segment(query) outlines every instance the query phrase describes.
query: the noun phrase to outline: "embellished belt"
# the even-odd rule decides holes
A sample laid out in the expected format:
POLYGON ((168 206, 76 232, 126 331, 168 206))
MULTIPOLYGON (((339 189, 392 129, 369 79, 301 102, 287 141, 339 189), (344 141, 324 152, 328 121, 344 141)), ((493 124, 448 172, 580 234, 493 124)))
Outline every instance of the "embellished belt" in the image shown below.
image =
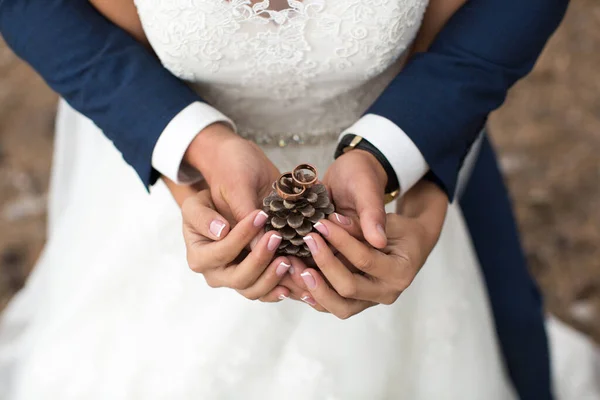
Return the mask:
POLYGON ((304 145, 317 145, 337 141, 341 131, 339 132, 313 133, 282 133, 272 134, 258 133, 240 132, 240 136, 252 141, 259 145, 268 146, 275 146, 282 147, 304 145))

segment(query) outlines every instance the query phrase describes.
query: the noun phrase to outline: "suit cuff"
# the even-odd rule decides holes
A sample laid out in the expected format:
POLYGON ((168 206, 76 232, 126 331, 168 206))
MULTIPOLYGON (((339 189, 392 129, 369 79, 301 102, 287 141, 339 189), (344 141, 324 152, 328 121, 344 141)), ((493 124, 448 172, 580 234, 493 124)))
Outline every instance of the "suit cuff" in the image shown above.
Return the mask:
POLYGON ((187 149, 196 136, 204 129, 210 125, 219 122, 228 123, 235 131, 235 125, 230 119, 220 112, 207 104, 199 102, 194 102, 187 106, 172 119, 161 134, 154 148, 152 155, 152 167, 163 175, 178 184, 190 184, 201 180, 202 176, 200 172, 183 161, 184 156, 187 149))
POLYGON ((367 114, 360 119, 353 125, 344 131, 340 136, 339 141, 345 134, 354 134, 362 137, 368 141, 380 151, 386 158, 391 165, 398 179, 400 185, 401 195, 403 195, 419 181, 428 171, 429 167, 425 159, 418 148, 404 131, 390 120, 381 116, 373 114, 367 114))

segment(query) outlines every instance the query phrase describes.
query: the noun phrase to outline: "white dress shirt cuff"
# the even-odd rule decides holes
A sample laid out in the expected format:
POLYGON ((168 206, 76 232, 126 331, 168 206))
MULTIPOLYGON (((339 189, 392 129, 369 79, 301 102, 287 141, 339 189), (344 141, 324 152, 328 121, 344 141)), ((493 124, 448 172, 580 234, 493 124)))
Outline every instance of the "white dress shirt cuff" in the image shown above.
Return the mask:
POLYGON ((404 131, 394 123, 388 119, 384 117, 372 114, 367 114, 360 119, 353 125, 340 134, 339 141, 347 134, 354 134, 362 137, 368 141, 380 151, 386 158, 391 165, 397 176, 400 185, 401 195, 405 194, 411 188, 426 174, 429 169, 428 165, 418 148, 404 131))
POLYGON ((183 161, 184 156, 187 149, 196 136, 205 128, 212 124, 219 122, 228 123, 235 131, 235 126, 232 121, 219 111, 207 104, 199 102, 194 102, 177 114, 166 127, 160 136, 154 148, 152 156, 152 167, 177 184, 190 184, 201 180, 202 176, 200 172, 183 161))

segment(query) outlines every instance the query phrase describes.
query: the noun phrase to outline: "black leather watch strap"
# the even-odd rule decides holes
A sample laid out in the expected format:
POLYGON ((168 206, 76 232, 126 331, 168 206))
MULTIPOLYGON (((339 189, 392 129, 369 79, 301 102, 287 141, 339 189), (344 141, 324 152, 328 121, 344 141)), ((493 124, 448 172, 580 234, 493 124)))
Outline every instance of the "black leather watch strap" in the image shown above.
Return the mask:
POLYGON ((369 152, 378 160, 384 169, 388 178, 385 193, 395 198, 400 188, 399 181, 393 168, 385 156, 374 146, 367 140, 357 135, 352 134, 348 134, 343 137, 335 151, 334 158, 336 159, 345 153, 349 151, 357 149, 369 152))

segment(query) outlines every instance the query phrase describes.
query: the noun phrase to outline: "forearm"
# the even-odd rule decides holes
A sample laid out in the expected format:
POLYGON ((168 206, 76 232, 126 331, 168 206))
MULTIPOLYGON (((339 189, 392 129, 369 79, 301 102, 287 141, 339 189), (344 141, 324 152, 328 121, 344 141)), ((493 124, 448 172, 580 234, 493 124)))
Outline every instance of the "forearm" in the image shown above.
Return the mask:
POLYGON ((464 157, 485 123, 489 113, 501 105, 510 87, 530 71, 548 39, 561 21, 568 4, 568 0, 471 0, 451 18, 426 53, 417 53, 367 112, 386 117, 402 130, 416 146, 450 197, 453 195, 459 170, 464 157))
POLYGON ((43 77, 53 89, 66 99, 73 107, 94 121, 114 143, 129 164, 133 165, 146 185, 153 183, 158 176, 150 162, 155 144, 165 127, 180 111, 193 102, 199 100, 198 96, 182 82, 170 74, 148 50, 127 33, 106 19, 86 0, 1 0, 0 5, 0 31, 11 48, 43 77))
POLYGON ((195 195, 202 190, 209 188, 204 181, 189 185, 181 185, 177 184, 165 176, 161 176, 161 179, 164 181, 165 185, 170 192, 179 207, 181 207, 185 201, 190 197, 195 195))

